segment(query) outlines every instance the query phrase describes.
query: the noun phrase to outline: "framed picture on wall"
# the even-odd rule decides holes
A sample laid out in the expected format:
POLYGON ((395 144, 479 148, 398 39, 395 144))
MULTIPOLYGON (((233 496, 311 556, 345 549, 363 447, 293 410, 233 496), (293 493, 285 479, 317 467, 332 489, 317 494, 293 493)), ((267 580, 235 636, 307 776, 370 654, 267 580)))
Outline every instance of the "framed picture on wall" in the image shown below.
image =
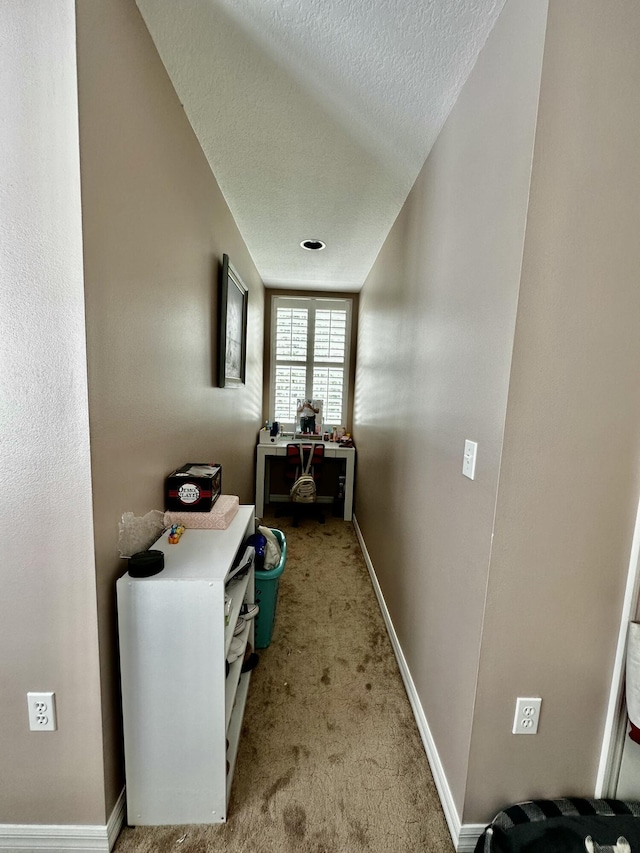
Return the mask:
POLYGON ((248 290, 230 262, 228 255, 224 254, 223 259, 220 292, 219 317, 218 383, 221 388, 242 386, 245 382, 248 290))

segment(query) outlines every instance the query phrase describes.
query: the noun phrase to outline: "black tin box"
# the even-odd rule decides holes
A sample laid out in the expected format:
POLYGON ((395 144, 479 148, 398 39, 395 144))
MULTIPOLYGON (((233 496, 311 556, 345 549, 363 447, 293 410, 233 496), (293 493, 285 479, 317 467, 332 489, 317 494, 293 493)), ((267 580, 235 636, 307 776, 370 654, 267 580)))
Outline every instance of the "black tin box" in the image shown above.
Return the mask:
POLYGON ((165 486, 165 509, 171 511, 179 511, 206 512, 210 511, 221 493, 221 482, 222 474, 221 465, 214 463, 198 463, 190 462, 177 469, 167 476, 165 486))

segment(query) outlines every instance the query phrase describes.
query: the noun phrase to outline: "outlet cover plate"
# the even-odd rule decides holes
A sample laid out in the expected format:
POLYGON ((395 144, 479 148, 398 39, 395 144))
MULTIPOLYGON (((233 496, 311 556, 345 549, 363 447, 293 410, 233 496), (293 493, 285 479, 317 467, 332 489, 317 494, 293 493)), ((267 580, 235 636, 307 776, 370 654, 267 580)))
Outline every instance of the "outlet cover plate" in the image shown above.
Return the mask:
POLYGON ((31 731, 55 731, 57 727, 55 700, 55 692, 28 692, 27 697, 29 721, 29 727, 31 731))
POLYGON ((542 699, 538 697, 520 697, 516 699, 516 706, 512 731, 513 734, 521 734, 532 735, 537 733, 542 699))
POLYGON ((476 458, 478 443, 470 440, 465 440, 462 471, 463 475, 473 480, 475 475, 476 458))

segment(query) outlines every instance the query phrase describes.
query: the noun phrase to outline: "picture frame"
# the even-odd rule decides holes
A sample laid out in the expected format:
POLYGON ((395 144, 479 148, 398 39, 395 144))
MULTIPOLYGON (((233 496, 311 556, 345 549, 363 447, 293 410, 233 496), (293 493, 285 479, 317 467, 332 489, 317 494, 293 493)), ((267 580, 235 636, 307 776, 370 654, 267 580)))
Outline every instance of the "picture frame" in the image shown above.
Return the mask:
POLYGON ((222 388, 240 387, 245 384, 247 331, 248 289, 231 263, 228 255, 224 253, 221 274, 219 308, 218 386, 222 388))

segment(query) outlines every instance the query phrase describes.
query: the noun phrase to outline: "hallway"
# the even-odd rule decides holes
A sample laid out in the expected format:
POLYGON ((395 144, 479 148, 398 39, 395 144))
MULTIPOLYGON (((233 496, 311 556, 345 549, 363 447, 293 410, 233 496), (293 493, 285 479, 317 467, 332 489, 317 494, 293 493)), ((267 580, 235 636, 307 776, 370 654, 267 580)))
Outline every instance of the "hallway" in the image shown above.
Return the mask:
POLYGON ((124 829, 114 853, 204 853, 210 851, 269 853, 292 850, 308 853, 386 853, 397 850, 451 853, 453 847, 421 742, 355 533, 350 524, 328 516, 324 526, 307 519, 295 530, 287 518, 266 517, 265 524, 284 529, 288 545, 287 563, 281 581, 275 630, 271 647, 260 652, 260 664, 253 673, 231 799, 231 816, 227 825, 124 829))

